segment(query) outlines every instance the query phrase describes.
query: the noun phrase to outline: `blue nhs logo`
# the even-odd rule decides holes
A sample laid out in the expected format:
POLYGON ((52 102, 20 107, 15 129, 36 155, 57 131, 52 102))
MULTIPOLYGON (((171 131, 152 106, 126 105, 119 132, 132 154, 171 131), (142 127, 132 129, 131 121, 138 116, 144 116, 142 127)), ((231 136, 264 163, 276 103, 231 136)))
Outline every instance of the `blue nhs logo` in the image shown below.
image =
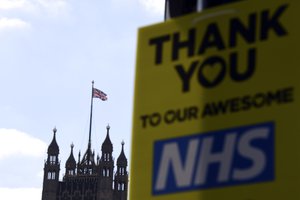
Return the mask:
POLYGON ((205 133, 189 136, 158 141, 154 143, 154 155, 152 191, 154 195, 165 194, 177 192, 229 186, 262 182, 274 180, 274 123, 265 123, 205 133))

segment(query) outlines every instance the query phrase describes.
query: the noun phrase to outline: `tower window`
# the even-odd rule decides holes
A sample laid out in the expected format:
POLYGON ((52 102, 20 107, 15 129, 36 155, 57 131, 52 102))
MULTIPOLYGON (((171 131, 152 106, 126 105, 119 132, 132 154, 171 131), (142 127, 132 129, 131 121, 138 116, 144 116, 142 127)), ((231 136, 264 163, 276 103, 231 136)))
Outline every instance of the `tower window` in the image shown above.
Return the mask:
POLYGON ((67 174, 71 175, 74 175, 74 170, 70 170, 68 171, 69 173, 67 174))
POLYGON ((118 191, 124 191, 125 189, 125 184, 123 183, 118 183, 118 191))
POLYGON ((47 177, 48 180, 55 180, 55 177, 56 173, 54 172, 48 172, 47 177))
POLYGON ((103 158, 104 156, 104 161, 110 161, 110 155, 108 153, 104 153, 103 158))
POLYGON ((48 174, 47 179, 50 180, 51 180, 51 172, 48 172, 48 174))
POLYGON ((103 177, 109 177, 110 175, 110 170, 108 168, 104 167, 102 170, 102 173, 103 177))
POLYGON ((50 164, 55 164, 56 162, 56 156, 52 156, 52 154, 49 159, 50 159, 50 164))
POLYGON ((55 178, 56 173, 54 172, 52 172, 52 180, 56 179, 55 178))
POLYGON ((120 167, 118 170, 119 175, 125 175, 125 168, 124 167, 120 167))

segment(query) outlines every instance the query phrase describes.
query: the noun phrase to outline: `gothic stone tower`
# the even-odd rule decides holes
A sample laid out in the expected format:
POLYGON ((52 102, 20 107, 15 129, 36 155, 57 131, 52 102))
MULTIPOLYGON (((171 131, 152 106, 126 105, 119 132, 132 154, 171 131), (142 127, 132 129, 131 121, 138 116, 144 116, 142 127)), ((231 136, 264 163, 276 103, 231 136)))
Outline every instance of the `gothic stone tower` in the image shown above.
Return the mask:
POLYGON ((59 149, 58 145, 56 141, 56 133, 57 131, 55 127, 53 130, 53 138, 48 148, 47 154, 48 154, 46 162, 45 160, 44 169, 44 174, 43 185, 42 200, 56 200, 56 196, 57 190, 59 183, 59 178, 60 164, 58 158, 59 153, 59 149))
POLYGON ((124 153, 124 142, 122 142, 122 150, 120 155, 117 160, 117 170, 115 174, 115 180, 114 186, 115 190, 114 191, 114 195, 115 199, 125 200, 127 199, 128 183, 127 161, 127 159, 124 153))
POLYGON ((76 162, 73 152, 74 145, 72 143, 70 155, 65 164, 65 174, 62 181, 59 180, 60 163, 58 159, 59 151, 59 147, 56 141, 56 129, 53 130, 54 133, 52 142, 49 146, 47 160, 45 161, 42 200, 127 200, 128 180, 127 159, 124 153, 124 142, 122 142, 122 149, 117 161, 117 172, 114 171, 114 159, 112 155, 113 150, 113 146, 109 136, 110 127, 108 125, 106 136, 101 148, 101 157, 98 156, 95 162, 95 152, 92 152, 91 147, 91 142, 89 139, 88 147, 82 158, 79 151, 78 162, 76 162))

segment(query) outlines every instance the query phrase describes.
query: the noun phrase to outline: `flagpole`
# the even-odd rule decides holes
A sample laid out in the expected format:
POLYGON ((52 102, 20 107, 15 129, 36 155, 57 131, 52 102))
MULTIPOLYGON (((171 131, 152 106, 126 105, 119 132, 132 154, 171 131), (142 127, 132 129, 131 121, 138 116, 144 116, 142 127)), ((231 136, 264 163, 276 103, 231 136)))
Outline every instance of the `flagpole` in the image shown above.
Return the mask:
POLYGON ((90 115, 90 119, 89 134, 88 149, 91 149, 91 136, 92 122, 92 117, 93 103, 93 95, 94 85, 94 81, 92 81, 92 87, 91 100, 91 104, 90 115))

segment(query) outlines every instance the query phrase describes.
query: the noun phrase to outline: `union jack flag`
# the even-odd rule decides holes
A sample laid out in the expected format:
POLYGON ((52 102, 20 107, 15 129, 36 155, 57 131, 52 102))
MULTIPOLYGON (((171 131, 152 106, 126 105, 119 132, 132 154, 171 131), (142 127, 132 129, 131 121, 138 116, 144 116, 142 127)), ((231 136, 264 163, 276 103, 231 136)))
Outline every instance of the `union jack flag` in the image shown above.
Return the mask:
POLYGON ((93 89, 93 98, 99 98, 103 101, 106 101, 107 99, 107 94, 106 94, 102 91, 98 89, 94 88, 93 89))

